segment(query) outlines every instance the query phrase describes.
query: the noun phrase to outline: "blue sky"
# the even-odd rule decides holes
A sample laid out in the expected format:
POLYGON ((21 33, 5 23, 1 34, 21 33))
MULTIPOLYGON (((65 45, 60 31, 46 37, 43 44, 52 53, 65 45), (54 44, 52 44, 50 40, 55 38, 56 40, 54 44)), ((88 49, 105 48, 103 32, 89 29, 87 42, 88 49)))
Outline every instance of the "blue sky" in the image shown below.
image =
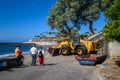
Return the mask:
MULTIPOLYGON (((27 41, 32 38, 36 35, 38 35, 43 32, 49 31, 50 29, 48 25, 46 23, 46 19, 49 14, 49 11, 51 7, 55 4, 56 0, 0 0, 0 42, 23 42, 27 41)), ((94 27, 98 29, 97 31, 100 31, 103 27, 105 23, 105 19, 104 16, 101 16, 99 20, 94 23, 93 27, 94 27)), ((86 31, 88 31, 87 27, 84 26, 80 32, 83 33, 86 31)))

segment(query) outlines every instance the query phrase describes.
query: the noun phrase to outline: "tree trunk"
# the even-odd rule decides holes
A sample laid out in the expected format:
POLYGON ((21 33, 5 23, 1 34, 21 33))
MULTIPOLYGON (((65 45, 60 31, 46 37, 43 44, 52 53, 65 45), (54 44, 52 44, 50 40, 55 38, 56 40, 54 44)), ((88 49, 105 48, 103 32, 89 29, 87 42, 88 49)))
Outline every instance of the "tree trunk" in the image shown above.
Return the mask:
POLYGON ((89 25, 90 35, 94 35, 95 34, 93 30, 93 26, 92 28, 93 22, 91 21, 90 20, 89 25))

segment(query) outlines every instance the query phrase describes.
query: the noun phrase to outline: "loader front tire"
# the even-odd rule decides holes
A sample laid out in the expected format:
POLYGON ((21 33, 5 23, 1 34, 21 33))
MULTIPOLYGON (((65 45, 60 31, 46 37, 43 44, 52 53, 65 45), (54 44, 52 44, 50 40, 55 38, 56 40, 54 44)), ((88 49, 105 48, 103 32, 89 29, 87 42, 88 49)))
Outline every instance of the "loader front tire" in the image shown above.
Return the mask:
POLYGON ((70 52, 69 47, 65 46, 61 48, 61 54, 64 56, 68 55, 70 52))

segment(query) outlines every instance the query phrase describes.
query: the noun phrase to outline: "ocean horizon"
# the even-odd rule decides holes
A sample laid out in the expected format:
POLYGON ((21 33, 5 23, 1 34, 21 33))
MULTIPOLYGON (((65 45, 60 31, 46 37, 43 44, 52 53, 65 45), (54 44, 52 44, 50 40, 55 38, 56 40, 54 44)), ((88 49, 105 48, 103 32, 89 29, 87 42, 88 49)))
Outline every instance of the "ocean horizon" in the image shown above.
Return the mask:
MULTIPOLYGON (((24 43, 12 42, 13 43, 8 42, 4 43, 6 42, 2 43, 0 43, 0 57, 13 56, 16 54, 14 53, 15 49, 17 46, 18 45, 22 46, 20 47, 22 51, 22 54, 26 54, 29 53, 30 49, 32 46, 32 44, 30 43, 24 43)), ((46 49, 47 46, 43 46, 43 49, 46 49)), ((38 50, 39 48, 39 46, 35 46, 37 47, 38 50)))
POLYGON ((11 42, 13 43, 9 42, 3 42, 1 43, 0 44, 0 57, 12 56, 15 55, 14 50, 15 52, 15 48, 16 48, 18 44, 19 46, 20 44, 21 48, 23 54, 28 53, 30 49, 32 46, 31 44, 19 43, 21 42, 17 43, 19 42, 11 42))

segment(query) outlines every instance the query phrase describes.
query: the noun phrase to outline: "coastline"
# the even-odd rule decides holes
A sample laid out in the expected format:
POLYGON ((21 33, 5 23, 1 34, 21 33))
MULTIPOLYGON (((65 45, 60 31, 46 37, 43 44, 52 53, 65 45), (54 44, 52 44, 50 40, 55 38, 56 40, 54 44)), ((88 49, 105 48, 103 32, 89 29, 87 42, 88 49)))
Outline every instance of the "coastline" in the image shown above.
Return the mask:
MULTIPOLYGON (((6 54, 0 55, 0 58, 3 58, 15 56, 15 53, 8 53, 10 54, 6 54)), ((29 51, 25 52, 21 53, 24 55, 29 54, 29 51)))
POLYGON ((48 46, 57 45, 57 42, 53 42, 55 41, 51 42, 44 41, 42 42, 23 42, 26 44, 34 44, 44 46, 48 46))
POLYGON ((33 43, 37 45, 36 47, 39 48, 39 46, 44 46, 44 50, 46 50, 46 48, 50 46, 55 45, 55 43, 51 42, 52 43, 48 42, 25 42, 21 43, 1 43, 0 46, 1 50, 0 51, 0 59, 2 57, 15 56, 14 49, 15 49, 17 45, 21 45, 22 54, 26 54, 29 53, 30 48, 31 48, 33 43))

